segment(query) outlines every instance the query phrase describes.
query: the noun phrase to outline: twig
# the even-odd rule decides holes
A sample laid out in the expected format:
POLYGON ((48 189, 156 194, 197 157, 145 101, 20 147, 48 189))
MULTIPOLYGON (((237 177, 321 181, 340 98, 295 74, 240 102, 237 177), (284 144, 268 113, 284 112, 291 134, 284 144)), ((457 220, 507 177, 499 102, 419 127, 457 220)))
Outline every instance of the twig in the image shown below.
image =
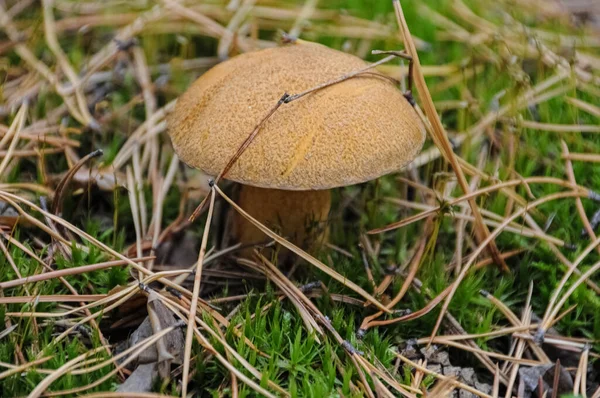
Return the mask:
POLYGON ((189 372, 192 344, 193 333, 196 328, 196 320, 195 316, 197 308, 200 289, 203 264, 213 212, 216 194, 215 189, 211 189, 210 198, 210 202, 207 219, 204 229, 196 270, 194 277, 194 284, 190 306, 190 310, 187 324, 182 379, 182 396, 187 397, 187 386, 189 378, 189 372))
MULTIPOLYGON (((0 289, 5 289, 27 284, 71 275, 75 275, 112 267, 126 265, 128 262, 121 260, 114 260, 90 265, 82 266, 60 270, 43 273, 26 277, 18 277, 20 278, 9 281, 0 283, 0 289)), ((143 261, 151 259, 153 257, 151 256, 133 259, 133 261, 143 261)), ((0 244, 3 245, 1 239, 0 244)))

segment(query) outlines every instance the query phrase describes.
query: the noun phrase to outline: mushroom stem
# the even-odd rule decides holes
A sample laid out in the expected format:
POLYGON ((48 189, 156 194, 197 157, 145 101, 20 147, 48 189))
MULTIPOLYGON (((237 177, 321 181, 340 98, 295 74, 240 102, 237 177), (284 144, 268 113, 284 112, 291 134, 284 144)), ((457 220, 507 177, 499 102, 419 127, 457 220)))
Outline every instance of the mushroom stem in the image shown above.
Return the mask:
MULTIPOLYGON (((317 249, 327 238, 327 219, 331 203, 330 190, 296 191, 260 188, 246 185, 242 185, 239 193, 238 204, 261 223, 303 249, 313 251, 317 249)), ((264 242, 268 239, 262 232, 239 214, 235 212, 232 219, 233 223, 232 228, 234 239, 244 244, 250 244, 264 242)))

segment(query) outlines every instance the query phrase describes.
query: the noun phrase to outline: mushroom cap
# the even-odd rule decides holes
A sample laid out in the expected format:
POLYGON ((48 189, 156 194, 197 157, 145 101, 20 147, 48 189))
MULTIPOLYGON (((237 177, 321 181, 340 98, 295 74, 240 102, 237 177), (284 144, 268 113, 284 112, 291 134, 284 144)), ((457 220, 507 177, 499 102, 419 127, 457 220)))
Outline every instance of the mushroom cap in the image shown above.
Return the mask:
MULTIPOLYGON (((293 190, 327 189, 360 183, 400 169, 412 160, 421 150, 425 137, 425 131, 414 109, 390 80, 374 70, 370 70, 355 77, 311 93, 299 99, 281 106, 263 125, 258 134, 230 169, 225 178, 244 184, 260 187, 293 190)), ((218 175, 257 125, 275 105, 284 93, 296 94, 365 67, 367 63, 359 58, 318 44, 299 40, 294 44, 239 55, 217 65, 199 77, 179 99, 169 119, 169 133, 175 150, 182 161, 211 175, 218 175)))

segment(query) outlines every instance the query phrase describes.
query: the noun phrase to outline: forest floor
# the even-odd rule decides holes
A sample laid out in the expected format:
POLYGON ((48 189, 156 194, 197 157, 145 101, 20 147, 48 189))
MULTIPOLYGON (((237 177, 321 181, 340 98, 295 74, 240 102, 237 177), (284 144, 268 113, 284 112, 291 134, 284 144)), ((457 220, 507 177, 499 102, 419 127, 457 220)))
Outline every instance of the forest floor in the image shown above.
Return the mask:
MULTIPOLYGON (((0 61, 2 80, 0 121, 0 396, 129 396, 232 396, 369 397, 479 396, 483 397, 600 396, 600 272, 600 122, 600 38, 598 5, 593 1, 556 2, 539 0, 405 0, 396 10, 393 2, 364 0, 298 1, 268 0, 150 1, 7 0, 0 2, 0 61), (235 210, 225 198, 236 190, 225 179, 213 190, 200 172, 184 166, 174 154, 167 132, 167 118, 177 99, 196 78, 221 60, 245 51, 277 46, 284 33, 354 54, 371 62, 382 59, 371 50, 405 50, 420 60, 414 71, 414 96, 429 130, 424 150, 406 170, 367 183, 333 190, 329 242, 316 257, 301 253, 293 267, 276 268, 275 259, 239 258, 236 246, 223 246, 225 212, 235 210), (214 195, 215 203, 191 223, 188 218, 203 199, 214 195), (202 280, 193 282, 202 241, 208 250, 201 260, 202 280), (194 338, 192 345, 184 341, 188 329, 194 338)), ((395 58, 377 69, 407 87, 408 62, 395 58)))

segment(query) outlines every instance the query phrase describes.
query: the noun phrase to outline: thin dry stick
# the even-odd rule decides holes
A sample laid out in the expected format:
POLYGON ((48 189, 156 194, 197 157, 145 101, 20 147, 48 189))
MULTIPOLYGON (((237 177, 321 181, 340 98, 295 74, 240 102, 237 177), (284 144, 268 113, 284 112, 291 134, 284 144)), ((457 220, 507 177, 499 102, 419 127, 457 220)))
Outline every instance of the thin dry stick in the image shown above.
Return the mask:
MULTIPOLYGON (((137 46, 133 48, 134 66, 135 64, 136 77, 142 89, 143 99, 145 110, 145 120, 152 120, 152 116, 156 111, 157 107, 157 103, 145 55, 143 49, 137 46)), ((156 176, 158 164, 158 137, 155 137, 146 148, 150 147, 150 158, 148 170, 151 182, 154 182, 156 176)), ((151 123, 148 126, 148 130, 152 130, 155 124, 151 123)))
POLYGON ((589 349, 585 349, 580 358, 575 379, 573 385, 574 385, 573 390, 573 395, 578 395, 580 392, 582 396, 586 397, 586 376, 588 369, 588 365, 589 349))
MULTIPOLYGON (((28 102, 24 102, 17 114, 13 122, 9 131, 14 131, 11 142, 9 146, 8 150, 5 156, 0 164, 0 176, 3 175, 6 168, 11 160, 11 154, 15 149, 19 141, 21 131, 22 131, 27 116, 28 108, 28 102)), ((9 135, 7 132, 7 138, 9 135)))
MULTIPOLYGON (((156 178, 161 182, 157 184, 158 186, 158 193, 155 200, 153 202, 153 218, 151 219, 152 235, 152 249, 151 253, 154 254, 158 244, 162 226, 162 217, 165 198, 172 184, 179 165, 179 160, 177 156, 173 155, 166 174, 164 177, 156 178)), ((150 261, 148 264, 148 270, 153 271, 154 261, 150 261)))
POLYGON ((422 308, 418 310, 397 318, 393 318, 384 320, 372 320, 363 326, 362 324, 360 329, 365 330, 368 328, 378 326, 384 326, 396 323, 401 322, 417 319, 427 314, 433 310, 443 299, 447 297, 451 290, 451 286, 449 286, 437 296, 432 299, 422 308))
POLYGON ((304 4, 300 13, 288 33, 290 37, 294 38, 298 38, 307 20, 311 18, 311 16, 314 12, 319 0, 307 0, 304 4))
MULTIPOLYGON (((461 168, 453 151, 452 146, 437 113, 421 70, 421 66, 416 48, 410 34, 399 0, 393 0, 396 13, 396 17, 402 33, 405 45, 414 65, 414 74, 415 84, 423 100, 423 105, 434 135, 434 140, 451 165, 457 177, 459 185, 465 194, 469 194, 470 192, 468 184, 461 168)), ((490 232, 484 223, 476 203, 473 199, 469 199, 469 203, 472 213, 476 220, 475 229, 478 240, 481 242, 490 236, 490 232)), ((509 271, 508 267, 500 255, 494 241, 491 241, 488 249, 495 261, 505 271, 509 271)))
MULTIPOLYGON (((130 166, 127 166, 126 172, 127 180, 128 194, 133 221, 136 240, 135 241, 136 251, 137 257, 142 257, 142 235, 140 223, 140 211, 137 200, 139 198, 136 194, 136 186, 132 172, 130 166)), ((141 271, 138 271, 138 279, 142 279, 142 275, 141 271)), ((140 262, 140 268, 142 265, 140 262)))
POLYGON ((44 19, 45 37, 48 46, 55 56, 61 68, 75 89, 75 97, 77 102, 79 113, 84 121, 84 125, 98 128, 98 124, 93 118, 89 112, 88 105, 80 85, 79 77, 70 64, 67 57, 60 47, 56 34, 56 29, 53 11, 54 0, 43 0, 44 19))
MULTIPOLYGON (((84 398, 123 398, 123 392, 100 392, 98 393, 92 393, 83 395, 79 395, 79 397, 84 398)), ((155 393, 132 392, 128 392, 126 396, 129 398, 172 398, 172 395, 166 395, 155 393)))
MULTIPOLYGON (((508 335, 519 332, 524 332, 528 331, 533 330, 539 325, 535 324, 531 324, 525 326, 521 325, 517 326, 507 327, 501 329, 488 332, 471 334, 449 335, 442 335, 436 337, 436 341, 453 341, 470 340, 483 338, 490 339, 503 336, 508 335)), ((416 344, 422 345, 428 343, 430 337, 425 337, 416 340, 416 344)))
POLYGON ((85 305, 62 312, 23 312, 13 313, 7 312, 7 316, 22 317, 30 316, 35 317, 60 318, 64 318, 82 311, 83 310, 92 308, 98 306, 104 305, 130 295, 133 291, 134 294, 138 287, 137 285, 133 285, 109 295, 104 295, 104 297, 85 305))
MULTIPOLYGON (((239 27, 252 9, 256 0, 245 0, 243 4, 239 7, 231 18, 226 28, 222 33, 217 50, 217 54, 220 59, 225 59, 228 57, 231 45, 234 41, 234 38, 239 27)), ((239 37, 239 32, 237 34, 239 37)))
MULTIPOLYGON (((512 362, 512 367, 505 397, 507 398, 511 398, 512 394, 513 386, 516 380, 520 362, 516 360, 522 358, 526 346, 525 344, 526 342, 522 340, 519 340, 516 347, 514 360, 513 358, 512 362)), ((522 324, 526 324, 530 323, 531 317, 531 308, 527 307, 524 312, 521 322, 522 324)))
POLYGON ((586 162, 591 162, 600 163, 600 155, 588 153, 567 153, 569 154, 565 154, 561 155, 562 159, 579 161, 586 162))
POLYGON ((578 108, 583 110, 589 113, 590 114, 600 118, 600 107, 597 106, 576 98, 570 97, 565 97, 565 100, 578 108))
POLYGON ((29 149, 31 150, 23 149, 15 150, 11 153, 8 151, 0 151, 0 157, 4 157, 10 155, 14 158, 20 158, 36 156, 41 157, 45 155, 54 154, 58 154, 64 152, 64 148, 45 148, 41 149, 29 149))
POLYGON ((594 125, 584 125, 572 124, 574 125, 545 123, 525 120, 522 120, 517 123, 522 127, 530 129, 541 130, 549 132, 566 133, 600 133, 600 126, 594 125))
MULTIPOLYGON (((560 239, 544 233, 540 231, 525 227, 516 223, 511 223, 511 225, 506 227, 505 231, 514 233, 522 236, 535 238, 558 245, 562 247, 567 246, 567 243, 560 239)), ((433 206, 396 198, 385 198, 386 201, 405 207, 428 211, 429 210, 433 209, 433 206)), ((484 222, 489 226, 497 227, 504 217, 483 209, 481 213, 485 216, 496 219, 498 221, 493 221, 485 217, 484 222)), ((467 222, 474 222, 474 217, 465 214, 462 212, 460 213, 442 213, 443 216, 448 217, 467 222)), ((456 260, 452 260, 456 263, 462 264, 462 258, 460 261, 455 254, 456 260)), ((468 209, 468 205, 461 204, 463 210, 468 209)), ((501 254, 505 259, 505 253, 501 254)))
MULTIPOLYGON (((4 372, 0 373, 0 381, 15 374, 20 373, 27 371, 32 368, 44 363, 53 358, 52 356, 47 356, 21 365, 12 367, 4 372)), ((37 368, 36 371, 40 371, 37 368)))
MULTIPOLYGON (((125 265, 128 263, 122 260, 114 260, 95 264, 70 268, 34 275, 0 283, 0 289, 10 288, 23 285, 28 283, 32 283, 71 275, 75 275, 107 268, 125 265)), ((151 255, 146 257, 136 258, 130 260, 137 261, 143 261, 153 259, 151 255)), ((0 239, 0 244, 3 244, 0 239)))
POLYGON ((396 52, 394 54, 386 57, 363 68, 349 73, 336 79, 320 84, 310 89, 304 91, 300 93, 288 96, 284 101, 286 104, 292 102, 309 94, 318 90, 337 84, 354 77, 358 75, 366 72, 371 69, 388 62, 398 57, 400 53, 396 52))
POLYGON ((38 302, 42 302, 46 303, 51 302, 58 302, 62 303, 75 302, 81 303, 82 302, 94 302, 105 298, 108 296, 104 294, 94 294, 90 295, 80 295, 76 296, 72 295, 45 295, 4 297, 0 297, 0 304, 20 304, 38 302))
MULTIPOLYGON (((133 153, 133 160, 132 164, 133 168, 134 185, 130 186, 134 196, 137 196, 138 212, 140 225, 140 231, 142 236, 146 236, 147 232, 147 206, 143 188, 142 167, 140 158, 139 145, 135 145, 133 153)), ((152 141, 145 147, 147 148, 154 142, 152 141)))
POLYGON ((196 270, 194 277, 194 284, 187 325, 183 367, 182 380, 182 396, 187 397, 187 386, 189 378, 189 372, 191 356, 192 342, 194 329, 196 328, 196 320, 195 316, 198 304, 198 299, 200 292, 201 279, 203 263, 205 254, 214 207, 215 199, 215 189, 211 189, 209 209, 204 229, 196 270))
MULTIPOLYGON (((594 232, 594 229, 590 223, 585 212, 581 198, 575 198, 576 206, 581 220, 584 226, 584 228, 591 240, 595 240, 596 236, 594 232)), ((572 164, 570 160, 566 160, 565 165, 565 171, 571 183, 577 184, 575 175, 572 164)), ((569 156, 569 150, 567 145, 565 141, 561 139, 561 143, 563 151, 563 156, 569 156)), ((600 254, 600 247, 597 247, 597 250, 600 254)))

